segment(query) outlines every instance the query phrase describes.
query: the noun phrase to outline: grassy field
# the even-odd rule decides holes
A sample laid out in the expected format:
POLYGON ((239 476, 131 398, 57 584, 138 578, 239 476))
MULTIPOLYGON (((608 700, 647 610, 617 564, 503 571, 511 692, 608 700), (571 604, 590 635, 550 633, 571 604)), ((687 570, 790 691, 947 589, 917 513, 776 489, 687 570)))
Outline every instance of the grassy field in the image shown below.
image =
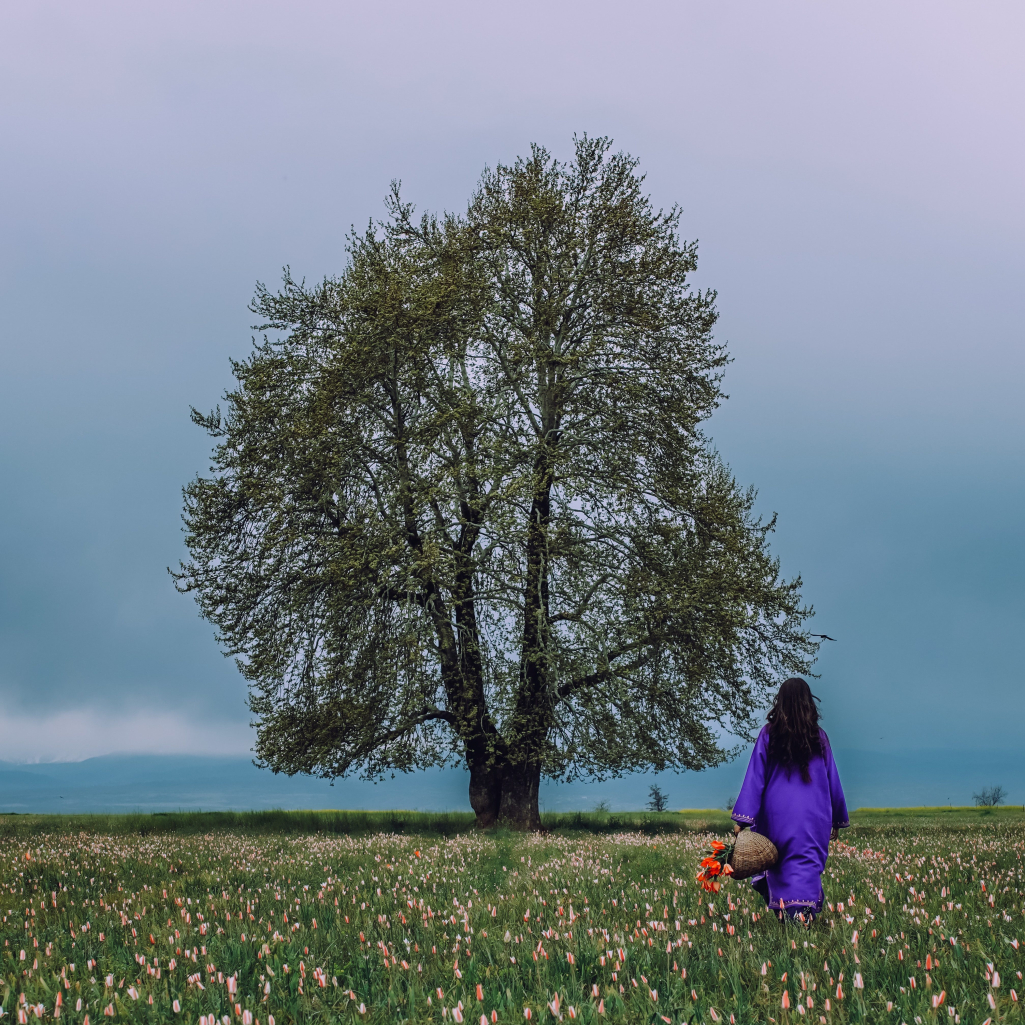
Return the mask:
MULTIPOLYGON (((449 837, 473 830, 473 813, 440 813, 409 811, 274 811, 250 812, 191 812, 113 815, 58 815, 0 814, 0 837, 85 831, 114 835, 194 834, 230 830, 251 835, 282 835, 318 833, 352 835, 384 832, 418 836, 449 837)), ((547 831, 563 834, 582 832, 601 834, 635 831, 651 835, 676 832, 728 832, 733 826, 728 812, 721 809, 687 809, 659 814, 647 812, 582 812, 542 814, 543 824, 547 831)), ((995 824, 1025 824, 1025 809, 1020 806, 989 808, 941 807, 882 809, 858 809, 850 815, 854 827, 915 828, 983 826, 995 824)))
POLYGON ((469 832, 465 817, 382 813, 269 813, 246 816, 0 817, 0 884, 3 888, 2 1015, 99 1023, 101 1018, 196 1025, 279 1025, 301 1021, 477 1023, 570 1020, 640 1022, 881 1022, 906 1023, 1018 1021, 1021 1017, 1025 826, 1021 809, 862 810, 832 851, 825 878, 827 908, 811 928, 777 923, 746 883, 729 882, 717 896, 703 893, 694 881, 697 861, 709 836, 728 827, 726 813, 695 811, 657 816, 603 815, 549 817, 549 833, 527 837, 469 832))
MULTIPOLYGON (((226 830, 253 835, 274 835, 304 833, 323 833, 337 835, 356 835, 382 832, 421 836, 446 837, 473 831, 473 813, 430 813, 411 811, 279 811, 253 812, 191 812, 117 815, 0 815, 0 836, 27 836, 39 833, 90 831, 113 835, 192 834, 226 830)), ((729 830, 732 825, 728 812, 714 809, 664 813, 632 812, 583 812, 544 814, 542 818, 545 830, 562 833, 583 832, 605 834, 628 830, 657 834, 684 831, 729 830)))

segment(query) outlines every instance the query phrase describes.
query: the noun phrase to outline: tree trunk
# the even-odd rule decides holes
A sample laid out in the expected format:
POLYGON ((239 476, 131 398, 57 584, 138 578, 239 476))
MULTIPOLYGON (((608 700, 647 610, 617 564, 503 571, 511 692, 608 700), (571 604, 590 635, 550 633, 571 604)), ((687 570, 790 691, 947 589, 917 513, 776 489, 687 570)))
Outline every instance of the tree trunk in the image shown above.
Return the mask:
POLYGON ((535 831, 541 828, 539 803, 540 765, 514 765, 507 766, 504 776, 501 794, 500 819, 503 823, 514 829, 524 831, 535 831))
POLYGON ((476 827, 487 828, 496 824, 500 814, 502 791, 502 776, 500 768, 493 764, 489 765, 483 760, 468 757, 468 766, 470 770, 469 798, 471 806, 476 815, 476 827))

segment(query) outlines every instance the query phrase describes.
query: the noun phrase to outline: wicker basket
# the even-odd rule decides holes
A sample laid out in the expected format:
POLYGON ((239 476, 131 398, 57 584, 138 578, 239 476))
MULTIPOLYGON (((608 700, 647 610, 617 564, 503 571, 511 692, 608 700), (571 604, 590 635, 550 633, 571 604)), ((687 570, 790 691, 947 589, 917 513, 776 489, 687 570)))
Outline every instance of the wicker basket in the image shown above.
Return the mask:
POLYGON ((750 829, 743 829, 737 837, 728 861, 733 870, 733 879, 745 879, 760 873, 775 864, 778 859, 778 851, 768 838, 750 829))

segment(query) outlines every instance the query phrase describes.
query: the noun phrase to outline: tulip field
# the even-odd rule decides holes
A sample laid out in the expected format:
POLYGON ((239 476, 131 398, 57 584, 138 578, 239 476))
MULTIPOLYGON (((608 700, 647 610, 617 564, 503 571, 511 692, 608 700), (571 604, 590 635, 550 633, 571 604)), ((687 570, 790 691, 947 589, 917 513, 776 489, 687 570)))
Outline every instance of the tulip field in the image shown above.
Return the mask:
POLYGON ((714 895, 695 882, 697 865, 713 834, 696 832, 454 835, 259 835, 238 831, 138 835, 69 830, 0 835, 2 1018, 13 1020, 179 1022, 194 1025, 284 1025, 291 1022, 636 1022, 969 1023, 1020 1021, 1025 961, 1025 827, 1001 823, 960 828, 855 828, 833 845, 825 878, 827 906, 811 927, 778 922, 746 883, 730 880, 714 895))

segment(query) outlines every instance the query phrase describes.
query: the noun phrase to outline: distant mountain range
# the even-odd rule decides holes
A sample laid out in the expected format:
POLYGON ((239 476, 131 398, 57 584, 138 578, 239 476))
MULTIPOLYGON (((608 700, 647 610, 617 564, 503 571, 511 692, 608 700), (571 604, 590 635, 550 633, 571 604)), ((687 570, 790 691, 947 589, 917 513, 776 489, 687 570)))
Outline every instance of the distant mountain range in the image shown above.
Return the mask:
MULTIPOLYGON (((468 810, 466 772, 461 770, 429 770, 373 783, 348 778, 330 783, 308 777, 279 776, 256 768, 248 758, 152 755, 114 755, 77 762, 22 764, 0 762, 0 813, 113 813, 134 811, 300 809, 355 809, 468 810)), ((924 750, 899 755, 839 749, 836 756, 850 807, 970 804, 973 793, 985 786, 1004 785, 1011 803, 1025 803, 1025 752, 924 750)), ((744 757, 728 765, 701 773, 636 774, 604 782, 547 783, 542 787, 541 808, 553 811, 588 810, 604 799, 615 810, 636 810, 646 806, 649 786, 656 781, 670 797, 670 807, 721 807, 738 792, 748 760, 744 757)))

